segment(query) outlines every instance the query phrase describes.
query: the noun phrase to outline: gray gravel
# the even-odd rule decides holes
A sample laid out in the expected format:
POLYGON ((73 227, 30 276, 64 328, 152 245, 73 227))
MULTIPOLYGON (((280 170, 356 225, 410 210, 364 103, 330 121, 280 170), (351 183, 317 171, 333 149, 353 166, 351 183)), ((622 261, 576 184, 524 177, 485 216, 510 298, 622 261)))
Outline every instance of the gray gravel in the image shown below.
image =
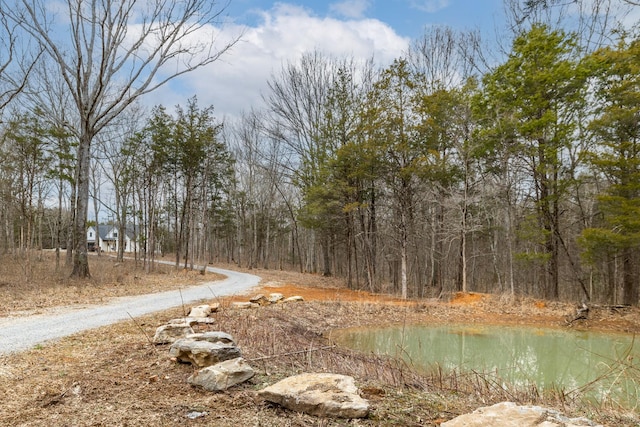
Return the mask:
POLYGON ((261 279, 257 276, 228 270, 208 267, 209 271, 226 275, 227 279, 178 290, 130 297, 115 298, 105 305, 76 307, 67 307, 54 309, 52 314, 37 315, 12 318, 0 318, 0 355, 25 350, 40 344, 79 332, 115 323, 124 320, 202 300, 241 293, 257 285, 261 279))

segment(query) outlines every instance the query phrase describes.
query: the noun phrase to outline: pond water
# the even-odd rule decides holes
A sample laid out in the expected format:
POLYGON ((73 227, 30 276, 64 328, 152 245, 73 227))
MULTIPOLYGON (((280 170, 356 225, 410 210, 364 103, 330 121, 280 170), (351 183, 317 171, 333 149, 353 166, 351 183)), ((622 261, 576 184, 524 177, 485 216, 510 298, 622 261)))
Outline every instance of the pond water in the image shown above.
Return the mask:
POLYGON ((416 368, 425 372, 438 368, 449 372, 455 370, 459 372, 472 371, 494 375, 505 385, 522 386, 534 384, 541 390, 554 388, 570 392, 598 379, 597 383, 588 387, 585 397, 601 402, 606 401, 619 403, 626 407, 634 407, 639 402, 640 386, 640 346, 634 344, 634 336, 622 334, 610 334, 546 328, 462 325, 433 326, 412 325, 401 327, 350 329, 334 332, 331 338, 341 345, 361 351, 387 355, 401 358, 416 368))

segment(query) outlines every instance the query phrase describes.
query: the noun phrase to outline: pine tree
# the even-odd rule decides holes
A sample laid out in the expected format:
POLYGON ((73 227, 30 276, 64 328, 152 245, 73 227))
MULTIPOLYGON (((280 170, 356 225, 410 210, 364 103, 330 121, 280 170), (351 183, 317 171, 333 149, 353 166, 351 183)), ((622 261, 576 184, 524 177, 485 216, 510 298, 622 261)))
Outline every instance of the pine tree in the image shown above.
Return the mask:
MULTIPOLYGON (((622 265, 622 303, 627 304, 636 304, 638 299, 638 272, 635 266, 640 258, 640 55, 640 40, 636 39, 629 42, 623 39, 617 47, 609 47, 598 50, 591 57, 597 77, 596 89, 597 105, 596 118, 589 124, 597 143, 589 158, 593 168, 606 179, 608 186, 598 198, 601 221, 600 226, 587 229, 583 232, 582 241, 588 257, 594 261, 598 256, 618 260, 622 265)), ((607 285, 615 286, 615 282, 607 285)))
POLYGON ((559 269, 560 250, 563 240, 561 223, 561 201, 566 192, 566 183, 563 177, 563 170, 567 167, 563 162, 563 154, 571 147, 573 134, 576 128, 575 111, 583 106, 586 75, 579 62, 573 36, 543 25, 534 25, 530 30, 516 38, 507 61, 483 78, 487 114, 494 114, 495 119, 494 126, 504 134, 504 147, 496 147, 497 151, 507 149, 524 160, 529 175, 522 185, 527 186, 533 201, 531 216, 534 221, 529 236, 539 238, 535 243, 535 254, 544 267, 544 296, 556 299, 560 296, 559 269))

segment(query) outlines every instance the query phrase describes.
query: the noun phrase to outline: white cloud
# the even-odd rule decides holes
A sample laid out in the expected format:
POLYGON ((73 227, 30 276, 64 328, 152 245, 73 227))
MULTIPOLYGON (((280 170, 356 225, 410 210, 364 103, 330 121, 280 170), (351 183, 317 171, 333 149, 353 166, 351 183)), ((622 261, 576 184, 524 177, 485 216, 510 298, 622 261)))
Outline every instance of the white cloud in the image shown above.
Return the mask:
POLYGON ((329 7, 331 11, 340 15, 349 18, 362 18, 364 14, 371 4, 370 0, 345 0, 340 2, 332 3, 329 7))
POLYGON ((411 0, 410 3, 411 7, 429 13, 434 13, 446 8, 450 5, 450 0, 411 0))
MULTIPOLYGON (((171 107, 179 103, 184 105, 187 99, 196 94, 201 106, 213 105, 220 119, 224 115, 237 116, 241 111, 260 106, 262 94, 270 77, 281 69, 283 64, 298 60, 302 54, 316 50, 337 56, 343 55, 366 59, 373 57, 380 65, 387 65, 407 48, 409 40, 400 36, 388 25, 376 19, 361 19, 341 20, 333 18, 315 16, 309 9, 279 2, 272 10, 262 11, 262 22, 254 27, 246 28, 242 40, 219 61, 197 70, 150 95, 144 102, 151 105, 160 104, 171 107)), ((237 34, 238 27, 229 26, 223 30, 222 39, 228 34, 237 34)))

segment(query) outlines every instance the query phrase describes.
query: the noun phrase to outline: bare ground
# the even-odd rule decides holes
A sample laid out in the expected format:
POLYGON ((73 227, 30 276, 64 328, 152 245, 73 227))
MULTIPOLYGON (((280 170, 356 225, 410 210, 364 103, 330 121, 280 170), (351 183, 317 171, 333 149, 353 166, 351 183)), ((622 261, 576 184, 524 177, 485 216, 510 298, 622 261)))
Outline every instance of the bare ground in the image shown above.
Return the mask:
MULTIPOLYGON (((302 295, 306 302, 265 307, 251 310, 233 310, 228 307, 231 300, 246 300, 249 296, 241 295, 220 300, 224 309, 212 315, 217 324, 206 327, 231 333, 257 373, 253 380, 224 392, 213 393, 190 387, 185 379, 194 372, 192 366, 176 363, 169 358, 167 346, 154 346, 149 342, 156 328, 171 318, 182 316, 186 309, 174 309, 77 335, 21 353, 0 357, 0 425, 41 426, 138 426, 208 425, 225 426, 327 426, 348 425, 371 426, 383 425, 424 426, 435 425, 478 407, 505 400, 551 406, 573 416, 585 416, 609 426, 640 426, 638 413, 610 407, 585 406, 579 398, 556 392, 544 394, 534 388, 523 390, 505 389, 482 375, 465 373, 420 375, 403 363, 338 347, 330 339, 331 331, 342 327, 422 322, 437 323, 468 322, 566 327, 566 320, 575 314, 574 305, 495 295, 471 294, 453 295, 445 301, 430 300, 407 302, 391 297, 347 290, 341 280, 316 275, 266 270, 251 270, 263 278, 263 288, 252 293, 282 292, 285 296, 302 295), (326 420, 295 413, 256 399, 254 392, 285 377, 302 371, 343 373, 354 376, 363 396, 372 402, 372 416, 363 420, 326 420)), ((117 265, 110 259, 92 260, 93 279, 88 283, 68 283, 63 273, 57 278, 51 272, 51 260, 45 256, 41 261, 45 276, 34 273, 28 281, 19 274, 10 280, 8 261, 3 258, 0 267, 0 315, 23 315, 61 305, 97 302, 113 296, 144 293, 212 278, 192 272, 176 272, 170 268, 154 275, 143 274, 128 262, 117 265)), ((573 322, 571 327, 609 331, 640 332, 640 311, 636 308, 591 308, 589 319, 573 322)))

